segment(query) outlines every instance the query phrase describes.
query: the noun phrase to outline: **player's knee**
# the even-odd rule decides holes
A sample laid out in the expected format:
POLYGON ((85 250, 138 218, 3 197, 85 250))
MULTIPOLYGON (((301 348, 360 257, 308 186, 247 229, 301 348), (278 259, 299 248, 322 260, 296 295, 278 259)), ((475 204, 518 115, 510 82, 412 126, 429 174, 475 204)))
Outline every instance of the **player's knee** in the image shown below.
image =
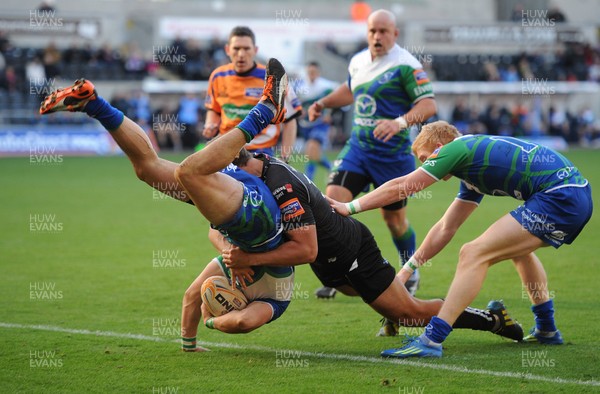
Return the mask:
POLYGON ((459 254, 459 262, 457 268, 466 269, 473 267, 479 264, 486 263, 484 256, 484 251, 482 247, 476 242, 472 242, 465 243, 461 248, 459 254))
POLYGON ((247 333, 255 329, 256 328, 254 322, 253 322, 246 316, 243 315, 245 314, 240 314, 240 315, 236 317, 234 321, 234 325, 236 328, 235 332, 240 333, 247 333))
POLYGON ((191 170, 190 172, 189 166, 186 166, 182 164, 181 164, 175 168, 174 173, 175 178, 180 184, 185 185, 191 175, 191 170))
POLYGON ((401 218, 396 215, 385 215, 384 220, 387 226, 390 231, 394 236, 399 237, 405 234, 409 227, 408 219, 401 218))
POLYGON ((198 287, 191 286, 185 291, 183 299, 184 303, 188 303, 193 300, 197 300, 201 299, 200 288, 198 287))

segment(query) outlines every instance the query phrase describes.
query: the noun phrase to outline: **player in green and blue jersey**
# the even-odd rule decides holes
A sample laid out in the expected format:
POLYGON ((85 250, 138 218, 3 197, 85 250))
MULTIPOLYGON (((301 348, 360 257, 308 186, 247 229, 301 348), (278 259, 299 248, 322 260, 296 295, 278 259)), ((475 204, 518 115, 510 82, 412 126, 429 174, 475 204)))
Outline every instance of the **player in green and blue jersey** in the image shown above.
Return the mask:
MULTIPOLYGON (((367 49, 356 54, 350 61, 348 82, 342 85, 329 95, 319 100, 308 109, 311 120, 319 116, 324 108, 339 107, 354 103, 354 115, 351 136, 335 162, 326 191, 327 196, 339 201, 349 201, 371 185, 377 187, 392 179, 408 174, 415 169, 414 157, 410 153, 409 126, 423 123, 437 112, 432 86, 421 63, 410 53, 396 44, 399 33, 394 14, 385 10, 377 10, 368 17, 367 49)), ((403 264, 415 252, 416 236, 406 216, 406 199, 382 207, 382 213, 403 264)), ((418 272, 406 285, 414 296, 418 284, 418 272)), ((379 335, 394 335, 395 331, 386 322, 379 335)))
POLYGON ((482 235, 462 247, 456 273, 443 306, 437 316, 432 318, 424 334, 402 348, 386 350, 381 354, 390 357, 442 357, 441 344, 452 330, 451 326, 462 311, 478 294, 490 266, 503 260, 512 259, 532 302, 535 324, 526 340, 549 344, 563 344, 563 339, 555 324, 553 300, 549 296, 546 273, 534 250, 544 246, 560 247, 564 243, 571 244, 591 217, 593 206, 590 185, 573 164, 559 153, 539 145, 510 137, 461 135, 454 127, 442 120, 425 126, 413 144, 413 151, 424 164, 418 170, 389 182, 371 193, 347 204, 338 203, 334 206, 339 213, 346 214, 376 208, 407 197, 424 189, 439 180, 454 176, 461 179, 460 192, 442 218, 432 227, 420 247, 399 273, 400 278, 405 281, 414 269, 434 256, 448 244, 457 230, 474 210, 485 195, 509 196, 525 202, 492 224, 482 235))

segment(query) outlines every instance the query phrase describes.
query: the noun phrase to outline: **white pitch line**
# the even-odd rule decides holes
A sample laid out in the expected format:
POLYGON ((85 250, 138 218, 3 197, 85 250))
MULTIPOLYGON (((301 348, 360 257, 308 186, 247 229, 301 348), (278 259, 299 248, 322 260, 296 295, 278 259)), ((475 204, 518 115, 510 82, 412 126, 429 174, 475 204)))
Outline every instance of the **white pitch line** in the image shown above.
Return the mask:
MULTIPOLYGON (((358 362, 396 364, 462 373, 521 379, 559 384, 570 384, 586 386, 600 386, 600 381, 592 380, 583 380, 565 379, 557 377, 554 378, 526 373, 506 372, 481 369, 473 369, 452 365, 428 363, 407 360, 380 358, 342 354, 320 353, 286 349, 277 349, 255 345, 242 345, 229 343, 198 341, 198 344, 213 347, 266 352, 291 352, 295 355, 301 355, 306 357, 341 360, 358 362)), ((43 325, 34 325, 0 322, 0 327, 5 328, 27 329, 84 335, 89 335, 159 342, 179 343, 179 339, 166 339, 156 336, 106 331, 95 331, 83 329, 74 329, 43 325)))

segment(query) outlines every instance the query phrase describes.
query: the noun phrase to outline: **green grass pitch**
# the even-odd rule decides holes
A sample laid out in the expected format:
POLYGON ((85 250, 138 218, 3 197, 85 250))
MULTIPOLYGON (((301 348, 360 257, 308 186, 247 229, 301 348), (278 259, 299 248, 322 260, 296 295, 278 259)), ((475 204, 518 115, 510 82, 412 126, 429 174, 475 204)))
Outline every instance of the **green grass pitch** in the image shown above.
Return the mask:
MULTIPOLYGON (((598 292, 600 219, 595 215, 575 243, 557 251, 547 247, 538 253, 548 272, 550 290, 555 299, 557 321, 567 344, 553 347, 511 343, 488 333, 457 330, 446 340, 444 358, 437 360, 413 360, 403 363, 379 359, 380 350, 400 345, 400 338, 376 338, 380 317, 359 299, 340 296, 328 301, 314 299, 313 293, 319 284, 307 265, 298 268, 293 302, 281 319, 247 335, 228 335, 200 327, 198 337, 212 352, 192 354, 180 353, 178 341, 182 293, 215 253, 206 238, 208 223, 193 207, 170 200, 138 181, 125 157, 64 158, 58 163, 33 163, 27 158, 0 159, 1 188, 0 197, 0 393, 60 392, 179 393, 222 392, 359 393, 480 392, 599 392, 600 362, 598 292)), ((486 198, 450 244, 422 273, 421 298, 443 297, 452 279, 460 246, 480 234, 487 226, 519 203, 511 198, 486 198)), ((511 314, 528 329, 534 321, 513 264, 505 261, 491 269, 481 292, 472 306, 484 307, 490 299, 503 298, 511 314)), ((409 216, 420 241, 456 195, 457 180, 438 183, 409 202, 409 216)), ((600 187, 600 152, 575 150, 567 153, 595 188, 600 187)), ((392 242, 377 211, 357 215, 373 231, 385 256, 399 268, 392 242)), ((324 186, 325 171, 317 172, 319 186, 324 186)), ((417 334, 417 330, 402 329, 404 334, 417 334)))

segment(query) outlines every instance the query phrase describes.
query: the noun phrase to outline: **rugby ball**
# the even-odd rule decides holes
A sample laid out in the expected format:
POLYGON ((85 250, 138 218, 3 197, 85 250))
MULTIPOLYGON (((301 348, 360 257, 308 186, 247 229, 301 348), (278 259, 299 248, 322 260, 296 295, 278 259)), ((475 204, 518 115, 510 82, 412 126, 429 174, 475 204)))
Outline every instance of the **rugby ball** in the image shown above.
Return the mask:
POLYGON ((223 276, 212 276, 205 280, 201 288, 201 295, 203 304, 204 302, 213 316, 222 316, 234 310, 242 310, 247 306, 248 300, 242 291, 232 286, 229 279, 223 276))

